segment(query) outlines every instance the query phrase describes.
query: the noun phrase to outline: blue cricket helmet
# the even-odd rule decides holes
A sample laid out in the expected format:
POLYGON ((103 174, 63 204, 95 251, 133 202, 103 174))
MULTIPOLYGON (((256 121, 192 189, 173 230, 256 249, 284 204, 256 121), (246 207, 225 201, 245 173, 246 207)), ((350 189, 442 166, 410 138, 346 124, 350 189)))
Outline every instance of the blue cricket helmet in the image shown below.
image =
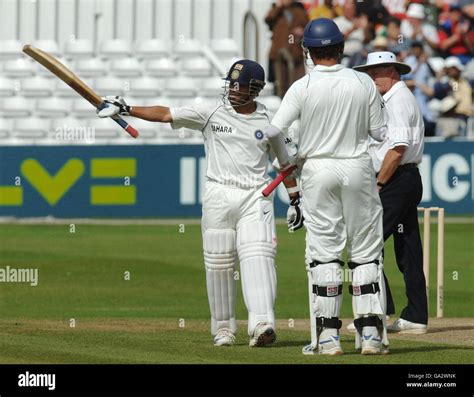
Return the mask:
POLYGON ((302 44, 305 48, 318 47, 323 47, 330 46, 344 42, 344 36, 333 20, 326 18, 320 18, 310 21, 306 26, 304 32, 302 44))
POLYGON ((249 86, 253 83, 262 84, 262 89, 265 84, 265 73, 263 67, 258 63, 254 61, 245 59, 234 62, 225 78, 226 81, 238 83, 243 86, 249 86))
POLYGON ((229 101, 229 95, 230 91, 238 91, 240 90, 233 87, 238 86, 244 86, 249 87, 248 93, 251 96, 245 100, 240 101, 236 98, 229 102, 234 106, 242 106, 254 100, 251 97, 256 98, 265 85, 265 73, 263 67, 257 62, 245 59, 237 61, 232 65, 224 79, 226 83, 224 94, 224 101, 229 101))

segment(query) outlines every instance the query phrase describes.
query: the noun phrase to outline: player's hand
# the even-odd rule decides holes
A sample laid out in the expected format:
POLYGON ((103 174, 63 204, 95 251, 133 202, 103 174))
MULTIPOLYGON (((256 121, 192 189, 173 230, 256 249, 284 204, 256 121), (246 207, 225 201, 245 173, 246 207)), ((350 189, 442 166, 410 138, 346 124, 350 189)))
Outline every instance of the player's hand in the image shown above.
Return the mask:
POLYGON ((116 115, 129 116, 130 108, 122 97, 118 96, 107 96, 103 98, 103 99, 107 106, 101 110, 97 110, 97 115, 101 118, 111 117, 116 115))
POLYGON ((303 227, 304 220, 303 216, 302 207, 302 200, 300 196, 290 199, 290 204, 287 213, 287 221, 288 229, 291 233, 303 227))

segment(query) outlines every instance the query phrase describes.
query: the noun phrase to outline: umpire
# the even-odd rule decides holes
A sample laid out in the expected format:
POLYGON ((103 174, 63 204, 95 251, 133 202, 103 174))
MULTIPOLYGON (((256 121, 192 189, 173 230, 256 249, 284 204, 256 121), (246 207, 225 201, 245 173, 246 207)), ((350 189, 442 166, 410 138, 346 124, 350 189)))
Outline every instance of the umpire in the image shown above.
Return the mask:
MULTIPOLYGON (((410 333, 421 334, 427 331, 428 313, 425 278, 423 271, 423 255, 419 229, 417 208, 422 196, 422 184, 418 166, 422 159, 424 142, 424 125, 422 116, 414 95, 401 79, 401 75, 410 73, 410 67, 403 63, 397 62, 395 55, 390 52, 374 52, 369 54, 367 64, 354 67, 355 70, 366 72, 374 81, 385 102, 388 131, 383 142, 371 141, 369 150, 377 176, 377 184, 384 212, 383 217, 384 241, 393 234, 396 260, 398 266, 404 277, 408 304, 402 311, 399 319, 387 327, 389 332, 410 333)), ((387 300, 388 314, 395 310, 392 298, 387 287, 387 300)))

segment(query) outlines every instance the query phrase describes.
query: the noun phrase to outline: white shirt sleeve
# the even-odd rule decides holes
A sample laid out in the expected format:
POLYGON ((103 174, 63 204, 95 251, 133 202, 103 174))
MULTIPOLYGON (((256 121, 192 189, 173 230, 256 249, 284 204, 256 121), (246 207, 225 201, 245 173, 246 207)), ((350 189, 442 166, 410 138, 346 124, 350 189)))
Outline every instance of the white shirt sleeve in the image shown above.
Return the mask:
POLYGON ((202 130, 207 123, 215 107, 204 106, 200 105, 196 105, 191 107, 182 107, 170 108, 170 112, 172 117, 171 127, 174 129, 187 128, 195 130, 202 130))
POLYGON ((435 27, 429 24, 423 24, 422 29, 424 35, 430 40, 435 43, 439 43, 439 37, 437 31, 435 27))
POLYGON ((292 84, 286 93, 278 110, 272 120, 271 124, 276 127, 281 131, 287 131, 288 129, 295 120, 299 119, 301 110, 301 104, 303 99, 303 93, 302 86, 306 85, 308 76, 306 76, 292 84))
POLYGON ((413 138, 413 128, 411 127, 409 118, 413 113, 413 111, 408 103, 397 103, 397 106, 393 106, 391 110, 391 122, 388 124, 387 141, 389 149, 392 149, 397 146, 409 146, 413 138))

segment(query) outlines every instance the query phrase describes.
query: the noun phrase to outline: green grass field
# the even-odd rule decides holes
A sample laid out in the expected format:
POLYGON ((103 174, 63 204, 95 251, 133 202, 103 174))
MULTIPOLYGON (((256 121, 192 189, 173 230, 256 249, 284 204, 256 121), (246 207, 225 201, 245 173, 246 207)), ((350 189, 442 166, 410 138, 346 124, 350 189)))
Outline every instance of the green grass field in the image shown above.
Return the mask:
MULTIPOLYGON (((247 347, 246 324, 241 324, 236 347, 219 349, 212 346, 208 320, 209 315, 201 250, 200 226, 194 225, 186 226, 183 234, 178 226, 114 226, 76 225, 75 233, 70 233, 68 225, 0 225, 0 267, 39 268, 39 284, 35 287, 18 283, 0 283, 0 336, 2 340, 0 363, 313 363, 474 363, 474 346, 392 338, 391 355, 384 357, 362 357, 355 353, 352 336, 343 337, 346 355, 337 358, 305 357, 299 351, 309 338, 309 330, 305 327, 284 327, 292 319, 308 319, 307 283, 304 262, 304 232, 289 234, 282 225, 278 227, 279 249, 277 258, 278 290, 276 313, 279 320, 278 342, 272 348, 253 350, 247 347), (70 327, 72 318, 76 327, 70 327)), ((474 317, 474 295, 473 224, 446 224, 445 253, 445 317, 474 317)), ((394 261, 391 240, 386 247, 386 270, 399 313, 405 303, 403 280, 394 261)), ((436 247, 432 244, 430 315, 435 317, 436 247)), ((350 296, 345 286, 342 317, 349 318, 352 314, 350 296)), ((246 320, 246 310, 239 290, 237 311, 238 319, 246 320)), ((432 241, 436 242, 436 225, 432 225, 432 241)))

